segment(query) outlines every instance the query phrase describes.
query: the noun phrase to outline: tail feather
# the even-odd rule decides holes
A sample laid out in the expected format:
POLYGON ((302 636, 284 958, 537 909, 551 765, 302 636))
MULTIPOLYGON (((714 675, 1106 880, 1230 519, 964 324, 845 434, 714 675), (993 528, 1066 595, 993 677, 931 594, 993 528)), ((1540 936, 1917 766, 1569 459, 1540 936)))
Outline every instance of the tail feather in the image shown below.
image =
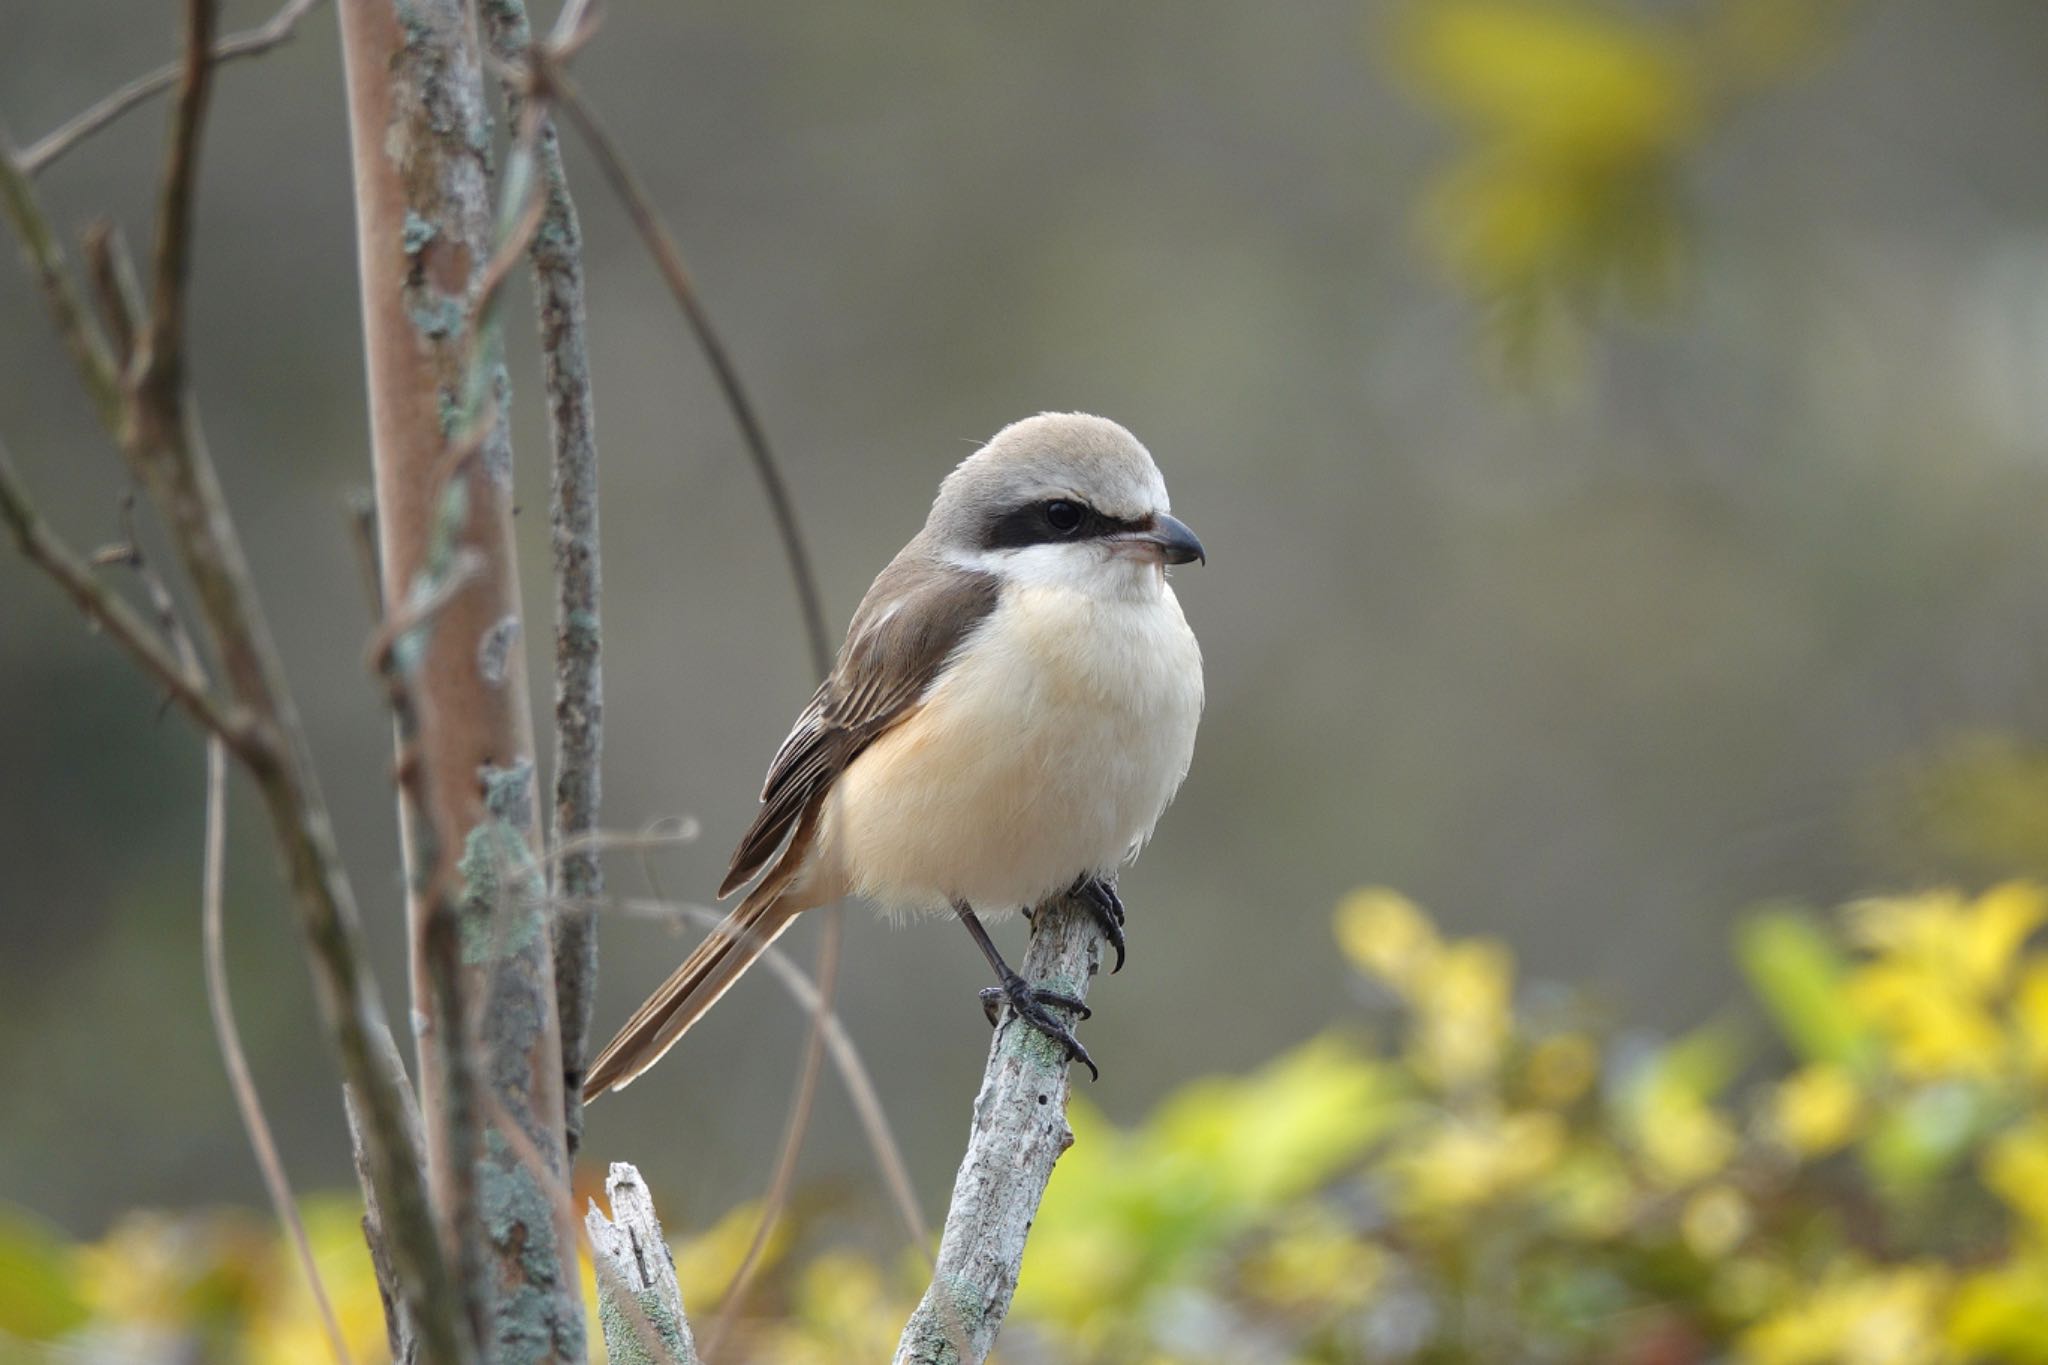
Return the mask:
POLYGON ((772 892, 764 897, 758 888, 717 927, 640 1007, 592 1063, 582 1088, 586 1103, 609 1090, 621 1090, 658 1061, 792 923, 799 909, 785 907, 784 898, 772 892))

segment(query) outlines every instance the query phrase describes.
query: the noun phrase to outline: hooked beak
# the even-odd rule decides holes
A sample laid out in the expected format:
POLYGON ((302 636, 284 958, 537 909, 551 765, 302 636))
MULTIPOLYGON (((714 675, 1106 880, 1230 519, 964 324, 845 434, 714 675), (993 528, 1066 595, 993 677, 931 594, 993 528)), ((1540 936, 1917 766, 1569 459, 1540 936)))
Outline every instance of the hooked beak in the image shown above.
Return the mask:
POLYGON ((1178 565, 1197 561, 1207 563, 1204 547, 1191 528, 1171 515, 1160 513, 1153 516, 1151 528, 1133 534, 1131 539, 1157 547, 1163 563, 1167 565, 1178 565))

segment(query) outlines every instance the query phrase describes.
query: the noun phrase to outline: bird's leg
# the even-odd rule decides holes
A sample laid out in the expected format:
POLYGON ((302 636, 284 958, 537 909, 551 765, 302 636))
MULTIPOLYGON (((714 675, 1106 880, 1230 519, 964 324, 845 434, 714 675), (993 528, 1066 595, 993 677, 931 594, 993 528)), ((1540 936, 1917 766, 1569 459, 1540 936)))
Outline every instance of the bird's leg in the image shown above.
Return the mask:
POLYGON ((1047 1009, 1048 1005, 1070 1010, 1079 1021, 1088 1018, 1091 1012, 1081 1000, 1061 992, 1033 987, 1005 962, 978 917, 965 902, 955 902, 954 910, 996 973, 1000 985, 979 992, 984 1008, 992 1026, 998 1021, 1000 1006, 1006 1002, 1017 1016, 1062 1046, 1068 1061, 1079 1061, 1088 1067, 1092 1078, 1099 1079, 1099 1070, 1073 1032, 1047 1009))
POLYGON ((1121 970, 1125 959, 1125 931, 1126 913, 1113 879, 1085 873, 1071 888, 1069 895, 1081 900, 1091 913, 1105 940, 1115 950, 1115 961, 1111 974, 1121 970))

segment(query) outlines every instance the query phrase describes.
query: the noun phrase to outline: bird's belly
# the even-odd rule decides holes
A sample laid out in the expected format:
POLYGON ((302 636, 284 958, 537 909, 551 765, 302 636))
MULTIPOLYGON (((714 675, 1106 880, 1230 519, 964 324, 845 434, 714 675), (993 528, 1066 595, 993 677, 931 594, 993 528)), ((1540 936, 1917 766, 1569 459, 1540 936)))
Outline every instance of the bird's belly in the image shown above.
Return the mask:
POLYGON ((1021 591, 1001 606, 912 717, 872 744, 842 775, 824 813, 823 844, 851 889, 891 908, 940 909, 957 899, 992 913, 1034 905, 1083 874, 1111 871, 1144 841, 1187 770, 1202 701, 1199 652, 1170 592, 1143 603, 1098 602, 1052 591, 1021 591))

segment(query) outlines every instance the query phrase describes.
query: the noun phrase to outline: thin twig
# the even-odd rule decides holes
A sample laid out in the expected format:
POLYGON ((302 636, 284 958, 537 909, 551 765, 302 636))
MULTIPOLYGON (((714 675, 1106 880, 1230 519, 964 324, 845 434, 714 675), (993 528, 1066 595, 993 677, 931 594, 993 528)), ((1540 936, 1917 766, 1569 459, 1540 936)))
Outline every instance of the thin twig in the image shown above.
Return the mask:
POLYGON ((546 76, 554 98, 576 127, 629 214, 711 366, 766 493, 800 603, 815 673, 822 677, 831 667, 832 651, 816 581, 788 488, 759 418, 729 352, 706 312, 675 240, 652 203, 651 197, 569 77, 557 69, 546 76))
MULTIPOLYGON (((18 158, 23 172, 32 176, 40 173, 79 142, 115 120, 135 106, 176 84, 184 67, 182 61, 173 61, 125 84, 31 145, 18 158)), ((214 44, 209 55, 212 64, 262 54, 291 39, 297 22, 320 0, 292 0, 262 26, 227 36, 214 44)))
MULTIPOLYGON (((614 851, 644 851, 683 846, 697 842, 701 828, 693 816, 673 816, 660 819, 638 831, 617 831, 591 830, 559 844, 543 859, 543 863, 550 863, 578 854, 614 851)), ((580 909, 596 900, 596 896, 587 895, 579 897, 558 897, 566 904, 580 909)))
POLYGON ((183 377, 184 310, 190 271, 192 231, 201 131, 210 96, 213 66, 208 57, 217 21, 216 0, 186 0, 185 56, 177 82, 156 220, 150 316, 144 345, 134 359, 139 388, 170 395, 181 389, 183 377))
MULTIPOLYGON (((554 775, 549 890, 556 901, 600 895, 603 888, 600 850, 577 843, 597 826, 602 784, 601 571, 598 470, 580 223, 570 194, 557 129, 546 108, 548 92, 531 79, 532 28, 523 0, 494 0, 479 7, 487 49, 505 71, 502 83, 510 115, 533 131, 531 160, 544 194, 535 200, 543 216, 528 248, 543 361, 552 461, 550 529, 555 608, 554 775)), ((597 960, 597 940, 589 914, 570 910, 553 919, 556 1006, 561 1025, 565 1140, 572 1159, 581 1145, 582 1079, 589 1052, 597 960)), ((580 0, 571 0, 560 13, 549 45, 558 63, 591 35, 597 19, 580 0)))
MULTIPOLYGON (((487 1259, 476 1193, 477 1162, 482 1150, 480 1085, 477 1080, 473 1022, 460 1006, 461 952, 458 912, 440 870, 440 834, 426 796, 430 788, 420 736, 421 723, 412 674, 436 617, 483 571, 482 557, 473 550, 442 545, 428 559, 444 566, 436 578, 421 583, 373 631, 367 651, 369 669, 383 685, 399 748, 393 775, 404 796, 413 898, 427 906, 421 952, 434 987, 428 994, 428 1028, 438 1045, 443 1081, 441 1101, 449 1170, 446 1221, 455 1231, 458 1271, 471 1330, 479 1340, 489 1340, 485 1319, 488 1311, 487 1259)), ((378 552, 373 521, 357 518, 358 548, 367 581, 376 584, 378 552)))
POLYGON ((126 651, 130 658, 206 731, 219 736, 248 761, 267 761, 274 740, 247 712, 212 692, 202 680, 190 673, 138 612, 94 577, 87 562, 43 523, 18 475, 4 442, 0 442, 0 519, 7 523, 22 555, 53 579, 89 619, 126 651))
POLYGON ((131 358, 140 321, 146 308, 132 262, 118 226, 103 218, 88 225, 82 239, 89 281, 95 302, 112 345, 116 362, 125 368, 131 358))
MULTIPOLYGON (((223 907, 226 810, 226 743, 216 734, 207 735, 202 874, 202 938, 204 973, 211 1019, 236 1104, 274 1210, 295 1249, 335 1357, 341 1365, 350 1365, 350 1358, 247 1061, 233 1011, 227 977, 223 907)), ((143 584, 164 639, 174 648, 186 676, 202 681, 205 673, 197 650, 180 620, 170 593, 143 554, 134 519, 134 498, 123 498, 120 517, 124 542, 94 555, 95 564, 126 564, 143 584)))
POLYGON ((211 1017, 236 1102, 277 1216, 291 1239, 335 1358, 341 1365, 351 1365, 350 1354, 313 1252, 244 1052, 229 996, 223 916, 226 745, 215 735, 206 744, 206 822, 202 892, 202 916, 205 978, 211 1017))
MULTIPOLYGON (((932 1253, 931 1232, 924 1219, 899 1145, 866 1065, 839 1015, 830 1009, 819 988, 790 955, 772 944, 765 951, 761 960, 775 974, 803 1010, 817 1016, 824 1007, 825 1035, 832 1057, 912 1247, 929 1263, 932 1253)), ((671 918, 678 914, 714 929, 723 918, 710 908, 654 902, 627 901, 620 904, 628 913, 649 912, 671 918)))
POLYGON ((763 1205, 763 1215, 723 1297, 704 1346, 704 1353, 716 1360, 759 1269, 777 1219, 789 1201, 804 1134, 809 1124, 826 1050, 824 1022, 830 1012, 839 963, 840 934, 827 934, 816 973, 819 981, 804 1057, 791 1108, 787 1114, 778 1158, 763 1205))
POLYGON ((68 273, 59 239, 4 129, 0 126, 0 207, 21 239, 28 263, 47 302, 61 340, 72 356, 99 417, 110 432, 118 428, 123 405, 118 369, 106 342, 92 322, 68 273))

